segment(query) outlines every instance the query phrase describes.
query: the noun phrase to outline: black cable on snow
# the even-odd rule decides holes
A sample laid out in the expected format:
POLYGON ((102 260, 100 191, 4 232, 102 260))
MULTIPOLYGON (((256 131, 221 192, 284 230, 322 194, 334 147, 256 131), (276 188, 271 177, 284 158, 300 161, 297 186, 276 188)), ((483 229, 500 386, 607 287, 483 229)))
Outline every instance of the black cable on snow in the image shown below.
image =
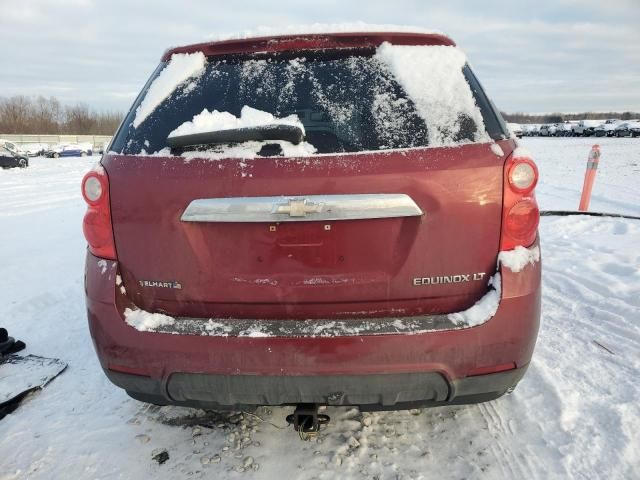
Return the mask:
POLYGON ((627 219, 640 220, 640 216, 636 216, 621 214, 601 212, 579 211, 550 210, 546 210, 544 211, 540 211, 540 216, 572 216, 581 215, 601 217, 626 218, 627 219))

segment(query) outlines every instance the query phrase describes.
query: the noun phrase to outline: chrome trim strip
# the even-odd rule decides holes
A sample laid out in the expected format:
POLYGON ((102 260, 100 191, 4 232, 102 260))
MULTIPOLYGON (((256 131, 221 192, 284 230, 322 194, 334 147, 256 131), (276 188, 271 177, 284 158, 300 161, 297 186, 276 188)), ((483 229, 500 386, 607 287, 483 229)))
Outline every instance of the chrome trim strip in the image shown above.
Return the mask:
POLYGON ((183 222, 278 222, 351 220, 420 216, 425 214, 407 194, 349 194, 345 195, 272 196, 266 197, 241 197, 197 199, 192 201, 181 216, 183 222))

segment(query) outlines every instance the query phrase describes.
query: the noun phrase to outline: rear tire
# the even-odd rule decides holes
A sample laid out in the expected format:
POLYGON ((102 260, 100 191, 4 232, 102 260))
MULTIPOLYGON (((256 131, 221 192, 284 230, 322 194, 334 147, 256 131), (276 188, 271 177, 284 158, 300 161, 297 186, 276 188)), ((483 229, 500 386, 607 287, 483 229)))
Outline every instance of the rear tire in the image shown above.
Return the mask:
POLYGON ((19 168, 24 168, 28 167, 28 161, 24 159, 20 159, 18 163, 19 168))
POLYGON ((81 152, 80 156, 82 157, 86 157, 87 155, 87 153, 83 151, 84 152, 81 152))

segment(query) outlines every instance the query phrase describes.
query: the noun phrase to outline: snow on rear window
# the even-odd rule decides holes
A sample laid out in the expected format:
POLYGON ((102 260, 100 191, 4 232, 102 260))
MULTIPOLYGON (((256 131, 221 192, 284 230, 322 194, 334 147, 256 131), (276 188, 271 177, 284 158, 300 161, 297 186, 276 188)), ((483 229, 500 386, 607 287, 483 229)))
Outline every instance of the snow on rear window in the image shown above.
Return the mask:
POLYGON ((463 52, 456 47, 448 46, 398 46, 385 42, 377 49, 376 57, 388 65, 395 78, 415 104, 418 112, 428 126, 429 145, 434 146, 444 146, 462 143, 461 134, 471 121, 475 126, 474 141, 479 142, 489 142, 490 138, 485 129, 482 115, 463 73, 463 69, 467 60, 463 52))
POLYGON ((136 129, 155 109, 160 104, 176 90, 176 88, 190 78, 197 77, 203 73, 206 62, 206 58, 202 52, 196 52, 189 54, 173 54, 169 62, 156 78, 150 86, 142 102, 137 109, 133 125, 136 129))
POLYGON ((183 134, 188 129, 204 128, 211 122, 234 122, 243 116, 241 110, 247 105, 281 120, 295 114, 304 127, 306 141, 313 147, 316 154, 328 154, 409 148, 453 146, 473 142, 490 142, 482 115, 465 75, 467 69, 465 57, 456 47, 430 46, 395 46, 385 43, 377 49, 287 52, 254 56, 204 57, 189 62, 189 71, 180 75, 166 73, 175 62, 177 54, 152 83, 146 96, 136 111, 135 120, 129 128, 118 133, 111 149, 126 154, 165 151, 169 135, 183 134), (230 116, 222 119, 224 111, 230 116))

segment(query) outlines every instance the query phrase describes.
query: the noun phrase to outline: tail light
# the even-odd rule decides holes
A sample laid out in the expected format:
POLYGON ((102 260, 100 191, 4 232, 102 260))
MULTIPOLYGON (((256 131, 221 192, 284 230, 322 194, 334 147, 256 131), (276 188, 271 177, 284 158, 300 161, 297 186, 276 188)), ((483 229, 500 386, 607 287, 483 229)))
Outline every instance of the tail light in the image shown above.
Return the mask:
POLYGON ((82 180, 82 193, 83 197, 88 204, 88 208, 83 221, 83 229, 84 235, 88 243, 89 251, 97 257, 115 260, 116 256, 111 217, 109 197, 109 187, 108 178, 103 169, 89 171, 82 180))
POLYGON ((501 241, 500 250, 510 250, 518 246, 528 247, 535 242, 539 220, 539 210, 535 196, 534 190, 538 180, 538 170, 533 160, 527 155, 520 152, 516 149, 507 163, 504 170, 504 188, 501 241))

